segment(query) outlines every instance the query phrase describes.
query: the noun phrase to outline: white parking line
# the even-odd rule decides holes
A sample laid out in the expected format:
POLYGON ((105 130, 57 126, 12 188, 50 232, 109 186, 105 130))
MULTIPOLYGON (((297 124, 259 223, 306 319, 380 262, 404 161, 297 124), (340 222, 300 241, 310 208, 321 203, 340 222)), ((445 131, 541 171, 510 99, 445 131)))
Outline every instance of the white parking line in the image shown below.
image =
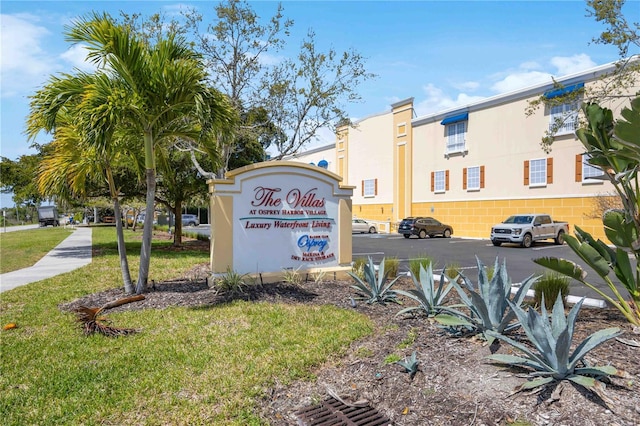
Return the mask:
POLYGON ((560 248, 563 246, 561 245, 556 245, 552 246, 538 247, 533 247, 532 250, 539 251, 537 250, 555 249, 560 248))

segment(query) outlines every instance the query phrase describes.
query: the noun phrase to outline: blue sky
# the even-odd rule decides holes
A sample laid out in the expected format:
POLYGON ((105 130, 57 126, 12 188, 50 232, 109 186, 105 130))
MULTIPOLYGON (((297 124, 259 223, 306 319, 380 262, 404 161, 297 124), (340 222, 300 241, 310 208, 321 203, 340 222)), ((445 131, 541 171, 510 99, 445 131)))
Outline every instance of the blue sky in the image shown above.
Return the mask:
MULTIPOLYGON (((418 116, 515 90, 614 61, 618 58, 615 47, 592 44, 591 39, 598 36, 604 28, 591 17, 586 17, 586 2, 580 1, 283 1, 284 15, 295 22, 286 50, 272 60, 294 55, 302 39, 311 27, 315 32, 318 46, 323 49, 331 47, 339 51, 354 48, 366 58, 367 69, 378 76, 361 87, 362 102, 347 107, 350 116, 355 119, 388 110, 391 103, 413 96, 418 116)), ((87 69, 82 47, 64 42, 63 30, 73 19, 93 11, 106 11, 117 17, 119 11, 148 15, 161 12, 170 17, 184 7, 196 7, 205 17, 205 22, 213 22, 215 1, 11 1, 0 2, 1 46, 1 136, 0 155, 12 159, 34 152, 22 133, 28 109, 29 96, 53 74, 72 71, 74 67, 87 69)), ((252 0, 251 5, 260 17, 269 18, 276 11, 277 2, 252 0)), ((640 16, 640 0, 628 0, 625 9, 626 18, 637 21, 640 16)), ((38 143, 49 142, 50 136, 42 135, 37 138, 38 143)), ((14 204, 4 195, 0 204, 5 206, 14 204)), ((323 134, 324 141, 330 141, 331 135, 323 134)))

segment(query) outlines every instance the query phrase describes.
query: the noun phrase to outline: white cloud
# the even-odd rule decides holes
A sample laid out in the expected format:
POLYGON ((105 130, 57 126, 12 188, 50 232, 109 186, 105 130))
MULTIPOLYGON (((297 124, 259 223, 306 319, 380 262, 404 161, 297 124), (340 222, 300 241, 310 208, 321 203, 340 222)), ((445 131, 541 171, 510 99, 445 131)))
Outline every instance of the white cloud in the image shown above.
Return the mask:
POLYGON ((551 74, 539 71, 525 71, 523 72, 515 72, 507 76, 501 80, 495 83, 491 86, 491 90, 499 94, 513 91, 537 84, 551 81, 551 74))
POLYGON ((86 45, 80 44, 76 44, 60 55, 60 58, 64 60, 74 67, 87 72, 92 72, 97 69, 96 65, 88 61, 87 60, 87 55, 89 52, 86 45))
POLYGON ((425 98, 414 105, 416 112, 418 116, 454 108, 458 106, 465 105, 484 99, 484 96, 474 96, 464 93, 460 93, 454 98, 444 93, 444 91, 432 84, 427 85, 422 87, 425 94, 425 98))
POLYGON ((2 23, 0 27, 0 42, 2 46, 0 68, 2 83, 2 97, 9 97, 14 96, 27 89, 32 89, 40 84, 53 72, 58 68, 54 56, 41 47, 51 34, 46 28, 38 24, 39 18, 33 15, 25 14, 17 14, 13 15, 1 14, 0 19, 2 23))
POLYGON ((477 90, 480 86, 480 83, 475 81, 466 81, 468 82, 455 83, 454 82, 453 87, 461 91, 473 91, 477 90))
POLYGON ((518 69, 514 71, 507 71, 499 74, 500 79, 491 86, 491 90, 498 94, 510 92, 534 85, 552 81, 552 76, 560 77, 580 72, 593 67, 597 65, 585 54, 577 54, 569 57, 554 57, 549 61, 549 65, 545 67, 536 62, 525 62, 519 65, 518 69))
POLYGON ((273 66, 277 65, 283 61, 284 57, 282 56, 272 55, 268 53, 261 53, 259 57, 258 58, 261 65, 268 66, 273 66))
POLYGON ((558 76, 562 76, 577 73, 596 66, 597 64, 591 60, 591 58, 586 54, 579 54, 569 57, 553 57, 550 64, 556 67, 558 76))

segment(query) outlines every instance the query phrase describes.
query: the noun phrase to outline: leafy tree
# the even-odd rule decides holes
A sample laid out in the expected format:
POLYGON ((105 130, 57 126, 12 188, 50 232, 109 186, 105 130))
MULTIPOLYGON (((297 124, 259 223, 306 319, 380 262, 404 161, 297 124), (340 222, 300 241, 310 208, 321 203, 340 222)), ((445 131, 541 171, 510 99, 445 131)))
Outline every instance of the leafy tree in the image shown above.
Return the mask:
MULTIPOLYGON (((46 199, 43 196, 38 190, 37 183, 33 178, 36 174, 38 168, 44 154, 41 150, 38 154, 22 155, 16 160, 11 160, 5 157, 0 157, 0 191, 3 193, 13 193, 12 200, 19 205, 24 204, 33 206, 37 206, 46 199)), ((47 148, 41 148, 46 152, 47 148)))
POLYGON ((356 102, 361 99, 357 91, 359 84, 375 76, 365 71, 364 58, 354 50, 339 53, 332 49, 326 52, 316 50, 315 33, 310 30, 295 61, 287 59, 267 73, 262 86, 268 95, 264 100, 271 119, 277 127, 283 129, 287 135, 287 139, 273 141, 278 154, 274 159, 280 159, 286 155, 295 153, 306 144, 314 139, 319 129, 326 127, 335 129, 335 122, 343 122, 347 114, 342 108, 342 102, 356 102))
POLYGON ((194 12, 188 14, 189 21, 199 41, 199 46, 211 72, 211 80, 224 90, 245 120, 241 123, 234 140, 221 141, 223 165, 217 172, 217 177, 223 177, 225 171, 234 167, 239 153, 254 151, 258 140, 264 149, 271 147, 277 151, 276 159, 296 152, 315 137, 321 127, 334 127, 335 121, 347 116, 340 106, 344 102, 358 101, 357 89, 360 83, 374 76, 365 71, 363 57, 353 50, 339 53, 332 49, 327 52, 317 52, 314 32, 310 31, 295 60, 288 59, 272 67, 266 57, 272 58, 284 45, 293 21, 284 18, 282 4, 278 8, 267 24, 263 24, 247 2, 236 0, 230 0, 219 4, 215 8, 218 20, 208 26, 205 32, 198 31, 202 16, 194 12), (258 121, 250 117, 257 111, 266 115, 258 121))
POLYGON ((52 152, 44 158, 38 171, 38 185, 41 192, 48 195, 56 195, 62 199, 69 200, 75 197, 86 198, 89 190, 108 188, 108 197, 113 203, 122 276, 126 293, 132 293, 134 289, 130 274, 122 225, 120 203, 120 189, 116 184, 113 165, 132 151, 126 144, 126 138, 114 137, 116 122, 108 117, 102 117, 101 125, 96 125, 95 121, 104 105, 109 102, 109 97, 117 90, 118 82, 108 78, 105 74, 92 74, 80 73, 76 76, 68 76, 61 78, 54 78, 32 98, 32 110, 28 120, 28 132, 32 138, 41 130, 54 131, 54 140, 51 144, 52 152), (62 97, 70 93, 82 93, 82 99, 69 97, 64 108, 50 110, 45 106, 50 100, 62 97))
POLYGON ((594 240, 590 234, 576 226, 576 237, 565 236, 565 241, 580 258, 595 270, 608 286, 614 298, 605 293, 586 281, 586 272, 580 267, 567 259, 548 258, 534 259, 535 262, 575 279, 591 288, 621 312, 630 323, 640 327, 640 201, 638 171, 640 167, 640 97, 636 97, 631 103, 631 108, 624 108, 621 113, 622 119, 614 121, 612 111, 593 103, 583 105, 584 114, 587 118, 587 125, 576 132, 590 157, 589 162, 603 170, 603 178, 610 181, 620 198, 623 208, 604 212, 603 221, 605 234, 615 249, 601 241, 594 240), (622 296, 609 276, 612 271, 628 292, 631 300, 627 300, 622 296), (635 256, 635 266, 629 259, 629 252, 635 256))
MULTIPOLYGON (((116 23, 108 14, 94 14, 75 22, 66 32, 67 41, 86 44, 89 51, 88 58, 101 67, 96 74, 99 82, 109 81, 112 89, 101 108, 93 111, 87 132, 96 134, 95 142, 104 142, 105 126, 121 132, 121 137, 129 137, 137 142, 144 154, 146 193, 146 213, 142 241, 140 264, 136 292, 146 291, 150 262, 152 227, 156 189, 156 151, 159 146, 171 144, 178 137, 198 143, 212 138, 208 134, 230 130, 234 115, 225 97, 207 85, 205 71, 197 55, 192 51, 184 38, 174 33, 159 38, 152 43, 137 34, 128 26, 116 23)), ((35 99, 31 106, 43 115, 48 129, 55 128, 59 111, 71 104, 83 108, 85 99, 91 99, 93 86, 84 86, 79 90, 69 90, 54 98, 35 99)))
POLYGON ((175 215, 174 246, 181 246, 182 242, 182 206, 200 193, 208 193, 207 183, 193 169, 190 157, 188 153, 174 147, 172 148, 158 150, 159 182, 156 200, 163 205, 175 215))
MULTIPOLYGON (((533 114, 542 107, 551 107, 564 104, 595 103, 602 104, 619 98, 630 99, 637 94, 629 90, 637 84, 640 68, 640 55, 636 53, 629 55, 630 51, 640 47, 640 24, 636 22, 632 23, 627 20, 624 13, 625 0, 587 0, 587 16, 594 17, 596 21, 604 24, 605 28, 599 36, 592 38, 591 42, 595 44, 613 45, 618 49, 619 59, 613 71, 600 77, 601 84, 589 89, 583 88, 551 99, 541 96, 529 102, 526 111, 527 117, 533 114)), ((550 152, 557 133, 564 125, 564 119, 557 119, 544 134, 541 141, 541 147, 546 153, 550 152)), ((554 88, 564 88, 564 86, 554 80, 554 88)))
MULTIPOLYGON (((203 175, 209 177, 223 177, 226 170, 235 168, 248 161, 255 162, 264 160, 265 154, 259 152, 261 147, 265 149, 269 146, 272 137, 282 136, 283 132, 276 130, 270 120, 269 112, 262 107, 264 94, 258 91, 259 83, 268 66, 263 58, 268 55, 272 56, 282 49, 294 21, 283 18, 283 5, 279 4, 276 11, 267 24, 262 24, 259 18, 247 2, 236 0, 231 0, 215 5, 217 21, 207 25, 204 31, 199 31, 203 19, 202 15, 193 10, 187 13, 188 27, 193 30, 209 72, 209 77, 214 85, 226 93, 234 107, 239 113, 241 121, 236 129, 235 138, 228 138, 219 140, 221 162, 216 167, 216 173, 205 172, 199 164, 195 164, 203 175)), ((187 149, 194 150, 190 145, 187 149)))

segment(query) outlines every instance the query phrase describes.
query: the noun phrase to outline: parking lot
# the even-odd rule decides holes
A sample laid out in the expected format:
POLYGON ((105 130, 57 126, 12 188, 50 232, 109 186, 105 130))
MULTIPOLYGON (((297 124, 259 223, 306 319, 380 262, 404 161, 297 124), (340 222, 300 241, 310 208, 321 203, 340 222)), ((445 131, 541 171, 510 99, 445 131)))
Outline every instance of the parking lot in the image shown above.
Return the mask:
MULTIPOLYGON (((544 257, 557 257, 573 261, 587 271, 587 281, 612 296, 605 282, 566 245, 556 245, 552 242, 538 242, 528 249, 509 244, 498 247, 493 246, 489 240, 438 237, 421 239, 414 237, 406 239, 400 234, 366 234, 353 234, 353 245, 352 254, 354 258, 371 256, 376 264, 386 257, 395 257, 400 260, 400 273, 408 272, 408 260, 425 255, 435 260, 438 274, 447 264, 456 264, 472 282, 477 283, 477 268, 476 255, 486 266, 493 266, 497 257, 502 264, 506 259, 507 272, 513 283, 520 282, 532 274, 540 275, 546 269, 534 263, 533 259, 544 257)), ((571 285, 570 295, 578 297, 584 296, 595 299, 602 299, 597 293, 582 284, 574 281, 571 285)), ((211 230, 207 224, 191 230, 208 235, 211 230)), ((629 294, 620 284, 618 289, 625 298, 629 294)), ((616 277, 611 274, 612 279, 618 284, 616 277)))
MULTIPOLYGON (((542 274, 546 269, 536 264, 531 260, 542 257, 556 257, 568 259, 576 263, 588 272, 587 281, 609 294, 608 288, 602 279, 590 268, 566 245, 559 246, 551 242, 540 242, 528 249, 506 243, 499 247, 493 246, 489 240, 453 238, 431 238, 419 239, 415 237, 407 239, 398 234, 353 234, 353 258, 371 256, 377 265, 384 257, 397 257, 400 262, 400 272, 408 272, 408 263, 410 259, 425 255, 436 260, 436 267, 439 271, 448 264, 454 264, 462 269, 464 274, 473 282, 477 283, 477 266, 476 255, 486 266, 493 266, 497 257, 500 263, 506 260, 507 272, 513 283, 520 282, 532 274, 542 274)), ((573 281, 570 294, 574 296, 602 299, 597 293, 580 283, 573 281)), ((628 292, 620 285, 620 293, 626 297, 628 292)))

